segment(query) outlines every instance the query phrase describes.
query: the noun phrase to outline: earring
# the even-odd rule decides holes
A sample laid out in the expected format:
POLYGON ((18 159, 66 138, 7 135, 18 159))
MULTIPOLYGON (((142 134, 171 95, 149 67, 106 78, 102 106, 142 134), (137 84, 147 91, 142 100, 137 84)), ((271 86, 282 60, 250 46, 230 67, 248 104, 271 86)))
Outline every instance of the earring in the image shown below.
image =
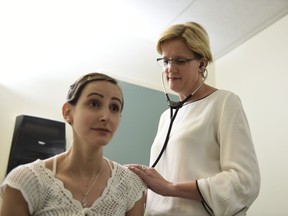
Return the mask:
POLYGON ((204 66, 200 68, 203 69, 202 74, 203 79, 206 80, 208 76, 208 71, 204 66))

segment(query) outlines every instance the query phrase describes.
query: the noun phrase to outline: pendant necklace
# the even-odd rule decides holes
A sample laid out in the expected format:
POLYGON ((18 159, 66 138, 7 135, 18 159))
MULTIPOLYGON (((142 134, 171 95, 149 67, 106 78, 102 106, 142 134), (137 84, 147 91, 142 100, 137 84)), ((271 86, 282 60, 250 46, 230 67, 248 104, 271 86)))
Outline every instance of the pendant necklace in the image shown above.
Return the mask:
MULTIPOLYGON (((88 189, 84 194, 82 191, 80 186, 79 189, 83 196, 83 199, 81 203, 83 208, 85 208, 87 205, 87 197, 89 193, 97 181, 102 171, 102 167, 103 168, 102 166, 97 175, 95 174, 97 173, 93 174, 96 175, 94 181, 92 183, 88 189)), ((81 184, 77 180, 70 169, 69 168, 69 172, 74 182, 74 183, 76 187, 78 183, 81 187, 81 184)))

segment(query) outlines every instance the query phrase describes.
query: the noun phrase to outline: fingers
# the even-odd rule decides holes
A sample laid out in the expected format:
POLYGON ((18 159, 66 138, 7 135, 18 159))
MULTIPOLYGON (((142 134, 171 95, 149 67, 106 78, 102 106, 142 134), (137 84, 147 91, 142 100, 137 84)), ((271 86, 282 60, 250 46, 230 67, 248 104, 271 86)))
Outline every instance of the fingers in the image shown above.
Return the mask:
POLYGON ((145 166, 146 165, 135 164, 131 164, 127 166, 129 167, 128 168, 132 171, 140 176, 142 176, 146 171, 149 167, 145 166))
POLYGON ((147 188, 150 188, 148 183, 149 181, 149 177, 150 179, 148 172, 147 174, 147 170, 150 168, 144 165, 136 164, 130 164, 128 167, 129 169, 137 175, 143 180, 144 184, 146 184, 147 188))
POLYGON ((141 166, 140 170, 143 172, 146 172, 144 171, 148 168, 145 166, 141 166))

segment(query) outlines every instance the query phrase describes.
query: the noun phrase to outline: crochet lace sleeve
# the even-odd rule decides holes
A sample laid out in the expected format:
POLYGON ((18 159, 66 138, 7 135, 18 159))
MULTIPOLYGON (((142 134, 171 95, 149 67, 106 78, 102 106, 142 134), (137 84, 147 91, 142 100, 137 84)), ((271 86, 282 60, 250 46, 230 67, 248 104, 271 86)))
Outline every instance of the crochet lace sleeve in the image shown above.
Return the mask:
POLYGON ((0 193, 1 197, 3 197, 5 188, 7 185, 11 187, 20 191, 28 204, 29 210, 31 215, 37 205, 39 198, 40 190, 38 180, 35 174, 31 168, 30 165, 21 165, 16 168, 10 172, 4 180, 2 184, 0 189, 0 193))
POLYGON ((129 170, 128 169, 126 170, 128 173, 127 178, 127 182, 126 182, 129 187, 129 189, 127 192, 128 204, 127 209, 130 210, 135 204, 143 195, 143 194, 146 189, 146 187, 140 178, 135 174, 129 170))

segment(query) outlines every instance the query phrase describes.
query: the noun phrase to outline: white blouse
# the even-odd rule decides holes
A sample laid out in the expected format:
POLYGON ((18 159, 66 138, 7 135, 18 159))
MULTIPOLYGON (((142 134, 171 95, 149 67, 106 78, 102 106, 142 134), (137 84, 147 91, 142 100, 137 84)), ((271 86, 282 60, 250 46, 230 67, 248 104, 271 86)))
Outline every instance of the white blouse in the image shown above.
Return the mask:
MULTIPOLYGON (((216 92, 198 101, 185 105, 180 109, 174 122, 167 147, 156 168, 163 177, 172 182, 177 182, 197 180, 199 190, 205 201, 206 208, 210 211, 210 215, 245 215, 245 213, 258 195, 260 187, 260 175, 259 168, 248 123, 240 100, 238 96, 228 91, 222 90, 217 90, 216 92)), ((193 200, 173 197, 162 197, 148 189, 148 194, 146 208, 146 216, 171 216, 179 215, 183 216, 198 215, 209 215, 201 203, 193 200)), ((162 148, 166 135, 170 121, 170 110, 166 110, 162 115, 159 124, 158 131, 151 149, 150 165, 154 162, 162 148)))

